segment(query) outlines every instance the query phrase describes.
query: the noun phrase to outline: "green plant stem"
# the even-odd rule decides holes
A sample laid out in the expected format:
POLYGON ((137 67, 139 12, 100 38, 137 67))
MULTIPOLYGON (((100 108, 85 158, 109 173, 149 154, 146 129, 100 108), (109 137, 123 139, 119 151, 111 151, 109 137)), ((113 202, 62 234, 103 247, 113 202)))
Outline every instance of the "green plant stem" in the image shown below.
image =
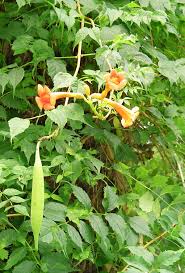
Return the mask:
MULTIPOLYGON (((81 60, 82 45, 82 41, 80 41, 78 45, 77 61, 77 63, 75 71, 73 77, 75 78, 78 74, 80 68, 81 60)), ((77 0, 77 5, 78 11, 82 19, 81 20, 81 30, 84 26, 84 17, 81 12, 80 5, 80 4, 79 0, 77 0)), ((65 105, 67 105, 69 100, 69 98, 66 98, 65 103, 65 105)), ((72 91, 71 90, 71 85, 68 89, 68 92, 72 91)))
MULTIPOLYGON (((77 59, 78 57, 78 55, 74 56, 66 56, 58 57, 54 57, 54 59, 77 59)), ((81 54, 81 58, 84 57, 88 57, 95 56, 95 53, 87 53, 85 54, 81 54)))

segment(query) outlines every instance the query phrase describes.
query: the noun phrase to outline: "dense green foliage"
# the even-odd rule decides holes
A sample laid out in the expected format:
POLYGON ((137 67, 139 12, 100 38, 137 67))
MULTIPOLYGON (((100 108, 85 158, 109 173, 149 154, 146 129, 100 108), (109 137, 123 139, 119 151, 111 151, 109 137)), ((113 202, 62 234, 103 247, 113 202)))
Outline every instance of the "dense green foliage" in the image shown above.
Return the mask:
MULTIPOLYGON (((52 273, 85 272, 114 273, 118 272, 139 273, 173 273, 184 272, 185 264, 185 180, 184 165, 185 145, 184 141, 185 127, 185 0, 139 0, 135 1, 123 0, 108 1, 94 0, 27 0, 4 1, 0 5, 0 170, 0 272, 15 273, 36 273, 45 272, 52 273), (108 69, 107 58, 113 68, 125 71, 128 83, 124 90, 114 93, 114 100, 122 102, 130 108, 136 105, 140 107, 140 116, 133 126, 127 129, 121 127, 119 118, 112 112, 105 121, 94 118, 91 109, 85 102, 71 100, 67 106, 59 106, 54 110, 40 113, 35 101, 37 83, 46 84, 56 90, 66 90, 70 86, 71 92, 84 92, 84 81, 90 85, 92 93, 102 89, 104 83, 103 76, 108 69), (42 142, 40 150, 45 179, 45 200, 44 217, 39 242, 39 252, 35 252, 30 220, 31 184, 36 144, 39 138, 53 133, 57 128, 57 133, 50 139, 42 142), (82 56, 79 72, 76 68, 78 47, 82 41, 82 56), (79 75, 73 76, 76 70, 79 75), (80 24, 84 19, 84 26, 80 24)), ((97 111, 101 111, 101 105, 97 106, 97 111)))

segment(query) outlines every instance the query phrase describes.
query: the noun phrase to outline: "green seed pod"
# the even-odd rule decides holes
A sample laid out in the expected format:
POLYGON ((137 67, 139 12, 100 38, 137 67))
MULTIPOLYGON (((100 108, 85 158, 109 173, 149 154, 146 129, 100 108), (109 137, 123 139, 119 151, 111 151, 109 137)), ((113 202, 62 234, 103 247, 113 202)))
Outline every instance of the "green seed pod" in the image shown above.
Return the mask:
POLYGON ((40 148, 40 142, 38 142, 37 145, 36 149, 35 162, 33 169, 32 191, 31 206, 31 224, 34 237, 34 242, 36 251, 38 251, 38 240, 43 218, 44 202, 44 178, 42 164, 40 157, 39 146, 40 148))

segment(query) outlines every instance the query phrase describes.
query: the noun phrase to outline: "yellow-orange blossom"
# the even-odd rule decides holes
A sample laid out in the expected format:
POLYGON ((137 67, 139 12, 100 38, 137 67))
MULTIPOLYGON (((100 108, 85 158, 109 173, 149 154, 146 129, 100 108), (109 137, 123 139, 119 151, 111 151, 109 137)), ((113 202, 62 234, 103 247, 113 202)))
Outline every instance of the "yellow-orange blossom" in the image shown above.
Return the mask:
MULTIPOLYGON (((132 125, 138 116, 139 114, 139 108, 135 107, 131 110, 125 107, 117 102, 114 101, 106 98, 107 95, 110 90, 119 90, 123 88, 126 84, 127 81, 125 80, 124 75, 122 72, 117 72, 113 69, 110 73, 105 76, 106 81, 105 90, 101 93, 96 93, 90 94, 92 95, 87 94, 90 99, 95 99, 100 100, 113 107, 122 118, 121 122, 123 127, 126 128, 132 125)), ((44 87, 39 84, 38 87, 38 96, 36 96, 36 102, 41 111, 42 109, 47 110, 51 110, 55 108, 56 102, 59 99, 69 97, 67 98, 85 99, 84 95, 80 93, 58 92, 51 92, 49 88, 45 85, 44 87)))

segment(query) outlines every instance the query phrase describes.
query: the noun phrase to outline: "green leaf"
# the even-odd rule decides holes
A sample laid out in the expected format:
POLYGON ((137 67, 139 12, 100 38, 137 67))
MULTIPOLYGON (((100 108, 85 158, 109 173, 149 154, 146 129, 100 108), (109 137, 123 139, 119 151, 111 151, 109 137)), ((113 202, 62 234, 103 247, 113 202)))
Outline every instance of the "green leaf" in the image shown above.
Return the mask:
POLYGON ((76 8, 76 4, 75 0, 63 0, 64 4, 68 7, 72 9, 75 9, 76 8))
POLYGON ((144 248, 145 247, 139 246, 129 246, 128 248, 132 254, 136 255, 137 256, 141 257, 148 263, 152 264, 154 260, 154 258, 153 254, 144 248))
POLYGON ((85 208, 90 209, 91 207, 91 201, 88 195, 82 188, 75 185, 71 185, 72 189, 73 189, 73 193, 75 196, 79 201, 80 202, 84 205, 85 208))
POLYGON ((105 218, 108 222, 110 226, 115 233, 116 234, 118 243, 123 244, 125 240, 125 230, 126 224, 124 220, 120 215, 114 213, 110 213, 106 215, 105 218))
POLYGON ((143 211, 147 212, 151 212, 152 210, 154 201, 153 198, 152 194, 148 191, 146 192, 140 197, 139 202, 139 206, 143 211))
POLYGON ((24 261, 18 265, 16 266, 15 267, 12 272, 13 273, 23 273, 21 272, 31 273, 35 270, 36 266, 36 264, 32 261, 24 260, 26 261, 24 261))
POLYGON ((141 270, 142 273, 147 272, 149 272, 150 266, 142 257, 134 256, 130 256, 132 257, 125 257, 124 259, 127 264, 132 266, 136 268, 141 270))
POLYGON ((19 213, 26 216, 29 216, 28 212, 26 207, 22 205, 14 205, 14 210, 19 213))
POLYGON ((27 2, 26 0, 25 0, 16 0, 18 7, 20 8, 28 3, 27 2))
POLYGON ((2 88, 2 93, 3 95, 6 86, 9 81, 9 76, 8 75, 4 73, 0 73, 0 84, 2 88))
POLYGON ((100 68, 101 71, 105 71, 109 70, 109 66, 107 60, 108 60, 112 67, 114 67, 119 64, 121 63, 122 59, 119 53, 115 50, 111 50, 105 46, 101 48, 99 48, 96 50, 96 54, 95 58, 97 63, 100 68))
POLYGON ((118 203, 119 198, 118 197, 116 193, 116 189, 113 187, 111 187, 107 185, 104 189, 104 196, 103 205, 106 211, 111 211, 117 207, 118 207, 119 204, 118 203))
POLYGON ((106 12, 109 18, 110 24, 111 26, 114 22, 115 21, 119 18, 120 18, 123 12, 123 11, 115 9, 107 8, 106 12))
POLYGON ((63 107, 63 109, 67 118, 70 119, 75 120, 84 121, 84 112, 83 107, 76 103, 71 103, 69 104, 68 105, 63 107))
POLYGON ((67 225, 67 229, 69 236, 75 245, 78 246, 82 251, 82 240, 78 232, 73 226, 69 225, 67 225))
POLYGON ((66 206, 63 205, 59 203, 55 202, 50 202, 45 205, 44 214, 45 217, 54 221, 63 221, 61 222, 65 221, 66 210, 67 210, 66 206))
POLYGON ((0 249, 0 260, 4 260, 8 258, 8 251, 4 249, 0 249))
POLYGON ((57 241, 60 245, 66 257, 67 255, 67 237, 65 232, 61 229, 58 230, 58 231, 54 233, 54 236, 57 241))
POLYGON ((101 217, 102 216, 92 214, 88 219, 90 223, 90 224, 95 232, 99 235, 102 240, 106 239, 106 238, 108 234, 108 228, 105 223, 101 217))
POLYGON ((23 259, 25 259, 23 258, 27 255, 27 251, 25 247, 20 247, 22 248, 17 248, 14 250, 13 251, 10 255, 6 265, 4 269, 7 270, 11 268, 23 259))
POLYGON ((7 119, 7 115, 6 111, 4 107, 0 105, 0 119, 6 120, 7 119))
POLYGON ((10 198, 10 201, 14 203, 21 203, 26 201, 26 200, 18 196, 14 196, 10 198))
POLYGON ((54 88, 55 90, 57 89, 71 86, 73 82, 75 79, 71 74, 67 73, 60 72, 55 75, 53 80, 54 84, 54 88))
POLYGON ((130 218, 129 222, 131 227, 133 228, 136 233, 146 235, 150 237, 151 236, 150 229, 147 222, 141 217, 139 216, 133 216, 135 217, 130 217, 130 218))
POLYGON ((75 48, 77 44, 79 44, 80 41, 84 40, 87 36, 88 34, 89 36, 89 28, 85 27, 84 27, 80 29, 79 29, 75 36, 75 40, 74 45, 75 48))
POLYGON ((94 235, 91 228, 90 227, 86 222, 82 221, 80 221, 79 225, 78 223, 78 228, 81 235, 86 242, 90 244, 94 241, 94 235))
POLYGON ((49 44, 45 41, 40 39, 39 40, 35 40, 31 46, 30 45, 30 50, 33 54, 33 58, 35 63, 40 63, 38 62, 44 61, 50 58, 53 58, 54 56, 54 52, 52 48, 47 45, 49 44))
POLYGON ((61 128, 62 128, 66 125, 67 121, 67 118, 65 114, 64 108, 61 106, 57 107, 58 108, 51 110, 53 111, 46 111, 46 113, 49 119, 51 120, 55 123, 61 128))
POLYGON ((168 250, 160 253, 158 257, 156 259, 156 263, 159 267, 164 266, 170 266, 172 265, 179 260, 184 250, 185 249, 181 249, 176 251, 168 250))
POLYGON ((13 196, 22 194, 23 192, 20 191, 16 189, 12 188, 7 188, 9 189, 5 189, 3 192, 3 194, 7 195, 8 196, 13 196))
POLYGON ((27 119, 24 119, 16 117, 11 119, 8 122, 10 130, 10 134, 11 140, 11 142, 13 138, 18 135, 22 133, 29 127, 30 123, 31 122, 27 119))
POLYGON ((14 55, 21 54, 25 52, 30 49, 30 47, 34 40, 32 36, 28 35, 24 34, 26 35, 21 35, 17 37, 17 39, 13 42, 12 46, 13 52, 14 50, 14 55))
POLYGON ((17 86, 22 80, 24 76, 24 69, 20 67, 19 68, 15 68, 11 69, 9 73, 8 74, 9 81, 13 88, 13 93, 14 93, 17 86))
POLYGON ((89 33, 88 33, 90 37, 94 40, 99 44, 101 44, 100 40, 101 42, 100 29, 98 27, 94 27, 90 29, 89 28, 89 33))
POLYGON ((18 196, 14 196, 10 198, 11 202, 16 203, 21 203, 26 201, 26 200, 18 196))
POLYGON ((0 232, 1 241, 0 239, 0 249, 3 248, 7 247, 17 240, 17 236, 18 234, 15 230, 9 229, 7 229, 0 232))
POLYGON ((53 79, 56 74, 60 72, 65 73, 66 73, 66 64, 63 60, 55 59, 51 59, 47 60, 48 73, 51 78, 53 79))

